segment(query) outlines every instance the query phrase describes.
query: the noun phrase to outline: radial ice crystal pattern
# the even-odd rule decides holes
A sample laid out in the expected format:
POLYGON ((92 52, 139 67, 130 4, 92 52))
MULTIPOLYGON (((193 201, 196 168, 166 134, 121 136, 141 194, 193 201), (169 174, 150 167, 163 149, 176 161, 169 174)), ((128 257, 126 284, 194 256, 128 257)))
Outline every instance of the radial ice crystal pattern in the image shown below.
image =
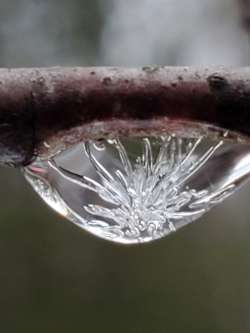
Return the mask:
POLYGON ((160 137, 132 138, 122 138, 92 141, 88 141, 65 151, 48 160, 37 160, 32 164, 24 169, 25 176, 32 186, 49 205, 61 214, 84 229, 104 239, 127 244, 148 242, 165 236, 200 217, 213 206, 221 202, 231 194, 248 176, 250 169, 250 149, 248 145, 229 142, 219 139, 210 139, 206 137, 193 138, 177 137, 173 135, 165 135, 160 137))

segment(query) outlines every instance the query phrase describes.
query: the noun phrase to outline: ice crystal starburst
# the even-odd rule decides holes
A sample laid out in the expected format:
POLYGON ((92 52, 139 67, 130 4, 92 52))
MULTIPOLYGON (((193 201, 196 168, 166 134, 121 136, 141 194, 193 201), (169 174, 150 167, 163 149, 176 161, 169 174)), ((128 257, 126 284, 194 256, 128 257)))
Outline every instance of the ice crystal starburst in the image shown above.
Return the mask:
MULTIPOLYGON (((204 213, 213 205, 221 201, 233 191, 234 185, 230 184, 212 192, 197 183, 197 177, 206 177, 202 172, 203 166, 215 155, 217 150, 222 147, 223 142, 209 143, 204 143, 203 138, 193 139, 177 138, 171 135, 158 138, 141 138, 134 154, 130 154, 129 144, 125 147, 121 139, 116 139, 100 142, 89 141, 83 144, 84 149, 83 153, 88 160, 92 171, 93 177, 79 174, 59 165, 56 159, 51 159, 48 163, 53 170, 66 180, 77 185, 85 190, 87 195, 94 194, 95 198, 94 203, 83 202, 82 207, 85 213, 81 221, 83 227, 105 238, 126 243, 144 242, 159 238, 196 219, 204 213), (111 167, 102 162, 106 154, 111 148, 116 161, 111 167)), ((79 215, 67 206, 74 221, 79 219, 79 215)))

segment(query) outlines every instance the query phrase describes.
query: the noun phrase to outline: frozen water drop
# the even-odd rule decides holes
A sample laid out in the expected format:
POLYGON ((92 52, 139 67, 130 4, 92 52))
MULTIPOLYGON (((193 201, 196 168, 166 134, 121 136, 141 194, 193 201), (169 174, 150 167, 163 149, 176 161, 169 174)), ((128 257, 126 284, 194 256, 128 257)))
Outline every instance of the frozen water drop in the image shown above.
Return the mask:
POLYGON ((105 239, 127 244, 148 242, 162 237, 199 218, 212 207, 221 202, 235 191, 248 177, 250 173, 250 146, 246 144, 230 141, 223 134, 221 139, 213 139, 208 136, 188 138, 174 135, 141 138, 140 137, 120 138, 85 142, 63 152, 48 160, 37 159, 34 163, 24 168, 24 175, 36 191, 52 208, 87 231, 105 239))

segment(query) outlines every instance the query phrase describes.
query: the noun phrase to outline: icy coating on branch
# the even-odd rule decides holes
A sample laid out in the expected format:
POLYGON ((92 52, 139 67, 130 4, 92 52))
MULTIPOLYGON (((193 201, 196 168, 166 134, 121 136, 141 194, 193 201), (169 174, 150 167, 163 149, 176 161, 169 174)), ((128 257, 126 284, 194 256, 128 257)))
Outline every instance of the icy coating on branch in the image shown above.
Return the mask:
MULTIPOLYGON (((198 217, 208 209, 207 198, 208 190, 197 191, 187 186, 183 191, 183 186, 193 174, 199 170, 220 146, 222 142, 211 147, 200 157, 192 162, 192 154, 200 143, 202 139, 184 144, 182 140, 171 137, 163 138, 158 154, 154 159, 151 143, 148 138, 143 138, 143 152, 132 165, 125 149, 120 140, 108 141, 117 149, 123 168, 122 170, 117 169, 113 175, 98 162, 91 150, 98 149, 90 141, 84 145, 86 153, 100 179, 99 183, 94 180, 84 176, 77 175, 57 166, 55 162, 49 162, 61 175, 85 188, 94 192, 104 201, 105 205, 90 204, 83 207, 91 215, 93 220, 88 222, 104 229, 106 235, 110 233, 111 238, 115 237, 122 238, 132 241, 144 241, 159 238, 175 230, 180 220, 190 221, 198 217), (103 220, 112 220, 113 226, 103 220), (107 204, 113 207, 105 208, 107 204)), ((214 195, 213 204, 221 200, 225 194, 225 188, 214 195)), ((231 185, 226 190, 232 189, 231 185)))
POLYGON ((25 176, 35 189, 50 206, 63 215, 86 230, 100 237, 117 242, 127 244, 148 242, 163 237, 200 217, 213 206, 221 202, 231 194, 244 180, 250 169, 248 157, 250 150, 249 146, 236 143, 229 143, 221 139, 212 140, 205 136, 198 138, 192 138, 178 137, 167 134, 163 136, 136 138, 119 138, 95 141, 88 141, 60 154, 49 160, 45 161, 37 160, 32 165, 25 168, 25 176))

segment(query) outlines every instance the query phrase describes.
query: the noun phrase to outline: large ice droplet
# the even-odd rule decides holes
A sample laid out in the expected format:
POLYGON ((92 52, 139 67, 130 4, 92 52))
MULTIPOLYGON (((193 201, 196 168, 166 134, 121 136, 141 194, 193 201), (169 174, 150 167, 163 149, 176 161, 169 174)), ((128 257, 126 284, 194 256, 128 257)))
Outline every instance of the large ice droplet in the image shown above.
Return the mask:
POLYGON ((236 188, 246 180, 250 171, 250 146, 221 139, 212 139, 208 137, 191 138, 179 137, 172 135, 165 135, 160 137, 132 138, 121 138, 97 141, 88 141, 65 151, 48 160, 38 160, 24 169, 24 174, 33 187, 46 202, 59 213, 86 230, 102 238, 116 242, 125 243, 141 243, 151 241, 163 237, 200 217, 213 206, 221 202, 234 192, 236 188))

